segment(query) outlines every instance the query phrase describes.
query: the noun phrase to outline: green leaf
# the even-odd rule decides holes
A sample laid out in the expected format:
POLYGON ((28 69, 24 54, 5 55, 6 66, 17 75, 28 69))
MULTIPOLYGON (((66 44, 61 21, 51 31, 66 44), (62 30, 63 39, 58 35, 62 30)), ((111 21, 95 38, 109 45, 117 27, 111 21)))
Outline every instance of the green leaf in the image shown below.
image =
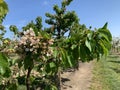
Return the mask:
POLYGON ((91 30, 87 35, 88 40, 91 40, 93 35, 93 32, 91 30))
POLYGON ((17 90, 17 85, 15 84, 11 84, 8 89, 9 90, 17 90))
POLYGON ((71 68, 72 66, 73 68, 73 63, 71 61, 70 56, 67 56, 67 60, 71 68))
POLYGON ((18 66, 20 69, 23 65, 22 61, 23 62, 22 60, 18 60, 18 66))
POLYGON ((25 85, 18 85, 17 90, 27 90, 25 85))
POLYGON ((67 57, 66 56, 66 51, 64 49, 60 48, 60 52, 62 59, 62 63, 65 64, 66 62, 67 57))
POLYGON ((78 46, 73 44, 71 47, 72 50, 76 48, 78 46))
POLYGON ((45 90, 58 90, 56 86, 51 84, 52 85, 47 85, 45 88, 45 90))
POLYGON ((103 35, 103 33, 105 37, 106 36, 109 41, 112 41, 112 36, 109 30, 107 29, 100 28, 99 30, 98 28, 98 33, 103 35))
POLYGON ((8 60, 5 54, 4 54, 0 52, 0 74, 6 77, 9 77, 11 72, 9 66, 8 60))
POLYGON ((68 67, 69 65, 67 59, 67 53, 65 49, 61 48, 60 49, 60 54, 62 59, 61 62, 62 60, 62 64, 64 67, 68 67))
POLYGON ((55 85, 51 85, 51 90, 58 90, 56 86, 55 85))
POLYGON ((53 47, 52 50, 53 48, 53 55, 56 59, 58 56, 58 52, 60 51, 56 50, 58 49, 53 47))
POLYGON ((100 34, 101 39, 105 39, 108 43, 109 41, 108 35, 107 37, 105 34, 104 34, 100 33, 99 36, 100 34))
POLYGON ((24 66, 25 70, 29 68, 29 67, 33 68, 34 64, 33 59, 31 59, 31 54, 30 54, 26 56, 24 60, 24 66))
POLYGON ((83 45, 80 45, 80 57, 82 61, 84 60, 85 62, 86 54, 86 53, 83 45))
POLYGON ((50 62, 52 63, 49 63, 50 68, 52 68, 56 67, 55 63, 54 62, 50 62))
POLYGON ((84 61, 82 62, 93 60, 92 54, 89 49, 85 46, 84 45, 80 45, 80 57, 81 61, 84 61))
POLYGON ((20 85, 25 85, 26 81, 24 80, 26 80, 26 76, 24 75, 22 76, 17 77, 18 83, 20 85))
POLYGON ((103 25, 102 29, 107 29, 108 22, 106 22, 104 26, 103 25))
POLYGON ((91 53, 92 50, 90 41, 86 39, 85 43, 86 47, 90 50, 91 53))
POLYGON ((107 56, 108 52, 108 50, 106 46, 104 45, 104 41, 101 40, 100 43, 101 46, 105 55, 107 56))
POLYGON ((47 63, 45 66, 45 71, 47 74, 48 75, 55 75, 53 74, 57 72, 56 71, 58 70, 58 68, 54 62, 50 62, 51 63, 47 63))
POLYGON ((9 77, 11 75, 11 71, 9 67, 6 67, 5 72, 3 76, 5 77, 9 77))

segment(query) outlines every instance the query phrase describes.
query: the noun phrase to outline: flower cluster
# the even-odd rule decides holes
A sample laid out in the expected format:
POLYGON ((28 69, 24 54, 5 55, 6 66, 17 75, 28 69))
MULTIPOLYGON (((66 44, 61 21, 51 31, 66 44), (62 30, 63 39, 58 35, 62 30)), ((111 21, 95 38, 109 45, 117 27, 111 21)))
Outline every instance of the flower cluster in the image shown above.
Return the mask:
POLYGON ((53 39, 47 39, 43 37, 41 36, 43 35, 40 35, 36 36, 34 31, 31 27, 30 29, 23 32, 23 34, 18 42, 17 46, 15 48, 18 53, 26 55, 24 54, 28 53, 32 53, 34 55, 35 54, 39 54, 40 58, 44 60, 46 56, 48 57, 52 55, 52 50, 50 46, 53 44, 53 39))
POLYGON ((33 30, 33 29, 30 28, 30 30, 24 31, 23 34, 18 43, 18 46, 16 46, 16 49, 18 49, 22 52, 30 52, 28 51, 33 52, 34 50, 34 53, 37 47, 38 49, 38 46, 40 39, 36 37, 35 38, 35 34, 33 30))
POLYGON ((7 55, 9 55, 15 52, 14 47, 13 49, 14 45, 13 47, 14 41, 8 40, 9 39, 4 39, 3 41, 2 39, 2 44, 0 48, 1 52, 3 52, 7 55))

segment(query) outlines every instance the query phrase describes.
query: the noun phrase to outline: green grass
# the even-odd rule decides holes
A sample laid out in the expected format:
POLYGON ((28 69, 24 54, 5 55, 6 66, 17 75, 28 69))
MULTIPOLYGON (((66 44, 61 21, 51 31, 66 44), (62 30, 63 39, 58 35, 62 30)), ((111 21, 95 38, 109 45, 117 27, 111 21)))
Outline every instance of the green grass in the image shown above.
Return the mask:
POLYGON ((91 88, 91 90, 120 90, 120 57, 117 55, 110 55, 106 58, 102 58, 102 60, 98 60, 100 61, 94 63, 95 65, 93 71, 93 78, 91 88))

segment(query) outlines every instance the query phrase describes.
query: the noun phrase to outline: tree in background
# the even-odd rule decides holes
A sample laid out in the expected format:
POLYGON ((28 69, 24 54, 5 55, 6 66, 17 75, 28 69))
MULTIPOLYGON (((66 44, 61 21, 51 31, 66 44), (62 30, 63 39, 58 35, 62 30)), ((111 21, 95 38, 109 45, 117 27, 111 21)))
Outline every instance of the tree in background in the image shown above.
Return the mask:
POLYGON ((0 25, 8 12, 8 7, 7 3, 3 0, 0 0, 0 25))
POLYGON ((112 50, 111 48, 112 53, 119 53, 120 45, 120 41, 119 37, 113 37, 112 44, 112 50))
MULTIPOLYGON (((0 45, 2 45, 2 40, 5 33, 6 32, 5 28, 2 24, 3 20, 8 12, 8 7, 7 3, 3 0, 0 0, 0 38, 1 42, 0 40, 0 45)), ((2 49, 1 46, 0 48, 2 49)))
POLYGON ((46 13, 46 15, 48 18, 45 22, 52 26, 45 31, 51 34, 54 39, 54 50, 56 57, 54 62, 57 68, 56 72, 53 79, 53 81, 55 77, 56 84, 59 80, 57 87, 60 87, 60 72, 64 69, 70 67, 76 67, 76 66, 79 62, 80 61, 89 61, 95 59, 93 58, 98 58, 98 59, 105 54, 107 55, 108 51, 109 51, 111 46, 110 41, 111 43, 112 38, 111 34, 107 28, 107 23, 101 28, 100 28, 96 30, 90 30, 91 28, 87 29, 85 25, 83 25, 79 24, 79 20, 75 12, 73 11, 67 11, 66 8, 72 1, 73 0, 63 0, 60 8, 58 5, 54 5, 53 9, 55 12, 55 14, 46 13))

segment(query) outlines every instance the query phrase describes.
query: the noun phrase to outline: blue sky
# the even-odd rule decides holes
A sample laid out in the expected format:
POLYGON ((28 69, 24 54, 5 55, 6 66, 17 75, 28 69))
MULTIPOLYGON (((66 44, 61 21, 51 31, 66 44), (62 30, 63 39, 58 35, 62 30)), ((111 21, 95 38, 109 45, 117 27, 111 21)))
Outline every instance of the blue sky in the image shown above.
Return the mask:
MULTIPOLYGON (((77 14, 80 19, 80 24, 85 24, 87 27, 92 26, 92 29, 101 27, 106 23, 104 22, 108 22, 108 27, 111 32, 113 36, 120 36, 120 0, 73 0, 73 2, 68 6, 67 10, 72 10, 76 11, 77 14)), ((5 0, 7 3, 9 8, 9 12, 6 17, 6 18, 3 23, 6 27, 7 28, 11 25, 15 25, 20 28, 25 25, 32 20, 36 20, 34 19, 38 16, 41 16, 43 19, 43 26, 46 27, 47 25, 44 20, 46 19, 45 14, 47 12, 53 13, 53 9, 52 8, 54 4, 56 4, 60 5, 60 2, 63 0, 5 0)), ((8 32, 9 33, 5 35, 7 36, 11 36, 11 33, 8 32)))

